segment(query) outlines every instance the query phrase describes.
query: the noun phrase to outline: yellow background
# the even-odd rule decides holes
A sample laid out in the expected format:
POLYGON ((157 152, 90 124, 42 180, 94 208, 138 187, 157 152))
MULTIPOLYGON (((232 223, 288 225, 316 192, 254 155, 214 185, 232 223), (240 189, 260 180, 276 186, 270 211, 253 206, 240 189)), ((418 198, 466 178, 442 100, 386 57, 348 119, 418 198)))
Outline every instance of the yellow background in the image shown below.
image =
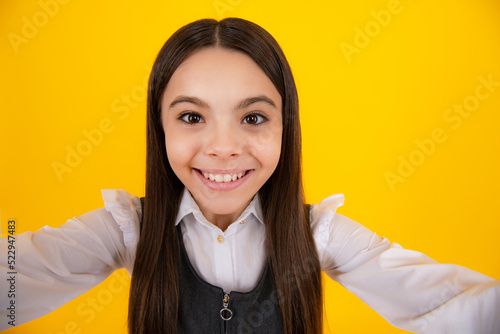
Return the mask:
MULTIPOLYGON (((303 131, 304 177, 308 202, 316 202, 333 193, 344 192, 347 203, 338 211, 404 247, 421 251, 438 261, 463 265, 495 278, 500 279, 500 191, 499 127, 500 86, 495 89, 455 130, 443 117, 448 109, 473 97, 480 77, 500 82, 500 7, 496 0, 457 1, 401 0, 389 22, 381 26, 372 14, 394 7, 395 2, 372 0, 363 2, 230 0, 162 1, 68 1, 57 8, 43 5, 54 1, 1 1, 0 6, 0 210, 3 236, 8 218, 17 218, 19 232, 63 224, 65 220, 102 206, 100 188, 121 188, 137 195, 144 195, 145 151, 145 104, 143 83, 158 51, 168 37, 181 26, 196 19, 208 17, 239 16, 263 25, 280 42, 291 64, 299 90, 303 131), (400 158, 418 157, 416 140, 427 140, 435 129, 442 129, 446 137, 403 182, 398 182, 391 188, 386 179, 386 172, 397 173, 400 158), (53 168, 54 161, 66 165, 67 147, 85 149, 83 132, 98 128, 103 121, 111 124, 100 142, 87 148, 88 154, 59 180, 53 168), (361 46, 349 58, 342 52, 341 45, 361 46), (357 33, 371 28, 369 39, 362 41, 357 33), (12 43, 13 36, 26 39, 18 44, 12 43), (34 30, 26 28, 27 22, 38 24, 34 30)), ((8 331, 12 333, 126 333, 127 283, 119 271, 101 285, 46 317, 8 331), (97 300, 97 310, 84 316, 76 310, 91 311, 91 299, 97 300)), ((343 288, 326 278, 327 333, 405 333, 393 327, 343 288)))

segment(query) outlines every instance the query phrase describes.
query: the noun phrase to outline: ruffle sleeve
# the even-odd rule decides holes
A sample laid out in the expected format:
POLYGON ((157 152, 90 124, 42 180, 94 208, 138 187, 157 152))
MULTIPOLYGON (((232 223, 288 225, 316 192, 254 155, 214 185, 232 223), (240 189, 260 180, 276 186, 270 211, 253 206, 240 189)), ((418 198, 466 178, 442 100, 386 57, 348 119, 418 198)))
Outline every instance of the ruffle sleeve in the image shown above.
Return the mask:
MULTIPOLYGON (((65 224, 58 227, 45 226, 34 232, 25 232, 15 236, 16 253, 16 285, 18 293, 16 293, 16 326, 43 316, 94 287, 103 281, 114 271, 125 267, 130 274, 132 271, 138 237, 141 212, 139 197, 133 196, 122 190, 103 190, 102 194, 106 207, 93 210, 68 220, 65 224)), ((6 320, 10 300, 1 297, 0 302, 0 318, 6 320)), ((0 257, 0 273, 5 277, 12 270, 6 257, 0 257)), ((4 249, 6 255, 9 241, 6 237, 0 240, 0 249, 4 249)), ((8 280, 2 279, 0 283, 0 291, 7 291, 8 280)), ((12 327, 5 321, 0 321, 0 331, 12 327)))
POLYGON ((343 195, 333 195, 313 207, 311 213, 313 233, 317 246, 322 268, 327 275, 353 293, 393 325, 399 328, 418 333, 500 333, 500 282, 479 273, 458 265, 438 263, 420 252, 405 249, 397 243, 393 243, 347 217, 335 212, 338 207, 343 204, 343 195))
POLYGON ((135 255, 140 232, 140 224, 142 217, 142 210, 139 197, 120 189, 103 189, 101 191, 106 210, 110 212, 123 234, 123 240, 126 247, 126 255, 123 261, 125 267, 130 274, 132 273, 133 265, 135 259, 135 255))
POLYGON ((344 194, 334 194, 315 204, 312 204, 310 214, 311 228, 318 252, 320 263, 323 270, 328 267, 328 260, 325 255, 329 241, 331 225, 334 220, 335 211, 344 204, 344 194))

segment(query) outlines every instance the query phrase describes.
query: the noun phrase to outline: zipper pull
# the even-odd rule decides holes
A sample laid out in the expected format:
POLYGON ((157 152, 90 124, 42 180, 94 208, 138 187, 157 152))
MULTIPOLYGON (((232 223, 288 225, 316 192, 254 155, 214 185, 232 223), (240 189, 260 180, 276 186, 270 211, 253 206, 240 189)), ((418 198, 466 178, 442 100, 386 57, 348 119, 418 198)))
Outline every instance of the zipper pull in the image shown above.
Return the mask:
POLYGON ((232 319, 233 313, 228 307, 229 299, 229 294, 225 293, 223 300, 223 307, 220 311, 220 315, 223 320, 227 321, 231 319, 232 319))

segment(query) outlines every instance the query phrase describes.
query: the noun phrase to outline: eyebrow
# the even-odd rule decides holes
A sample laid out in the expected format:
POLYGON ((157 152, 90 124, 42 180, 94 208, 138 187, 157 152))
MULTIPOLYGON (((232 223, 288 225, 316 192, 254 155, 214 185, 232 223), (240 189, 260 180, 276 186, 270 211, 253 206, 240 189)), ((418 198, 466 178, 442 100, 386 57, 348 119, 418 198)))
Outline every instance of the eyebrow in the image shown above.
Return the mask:
POLYGON ((272 100, 266 96, 262 95, 254 97, 251 97, 243 100, 238 104, 237 109, 242 109, 247 107, 255 103, 263 102, 275 108, 276 108, 276 106, 273 100, 272 100))
POLYGON ((207 108, 208 108, 208 104, 202 100, 198 98, 189 96, 178 96, 173 100, 169 106, 169 110, 170 109, 181 103, 190 103, 200 107, 207 108))
MULTIPOLYGON (((277 107, 273 100, 268 97, 263 95, 247 98, 239 102, 236 109, 242 109, 247 107, 255 103, 263 102, 275 108, 277 107)), ((170 109, 181 103, 190 103, 203 108, 209 108, 208 104, 204 101, 196 97, 190 96, 181 96, 183 95, 177 97, 170 103, 169 108, 170 109)))

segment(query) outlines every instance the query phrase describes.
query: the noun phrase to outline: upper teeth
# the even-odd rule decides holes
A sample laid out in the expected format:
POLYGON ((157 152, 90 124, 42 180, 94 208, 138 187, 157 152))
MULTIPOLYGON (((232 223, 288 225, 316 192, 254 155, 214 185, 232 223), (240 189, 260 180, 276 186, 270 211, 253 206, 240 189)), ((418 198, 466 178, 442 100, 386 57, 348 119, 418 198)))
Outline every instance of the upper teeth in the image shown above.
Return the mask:
POLYGON ((245 175, 245 173, 244 172, 236 174, 212 174, 210 173, 202 172, 203 176, 207 179, 217 182, 229 182, 234 181, 241 178, 241 177, 245 175))

